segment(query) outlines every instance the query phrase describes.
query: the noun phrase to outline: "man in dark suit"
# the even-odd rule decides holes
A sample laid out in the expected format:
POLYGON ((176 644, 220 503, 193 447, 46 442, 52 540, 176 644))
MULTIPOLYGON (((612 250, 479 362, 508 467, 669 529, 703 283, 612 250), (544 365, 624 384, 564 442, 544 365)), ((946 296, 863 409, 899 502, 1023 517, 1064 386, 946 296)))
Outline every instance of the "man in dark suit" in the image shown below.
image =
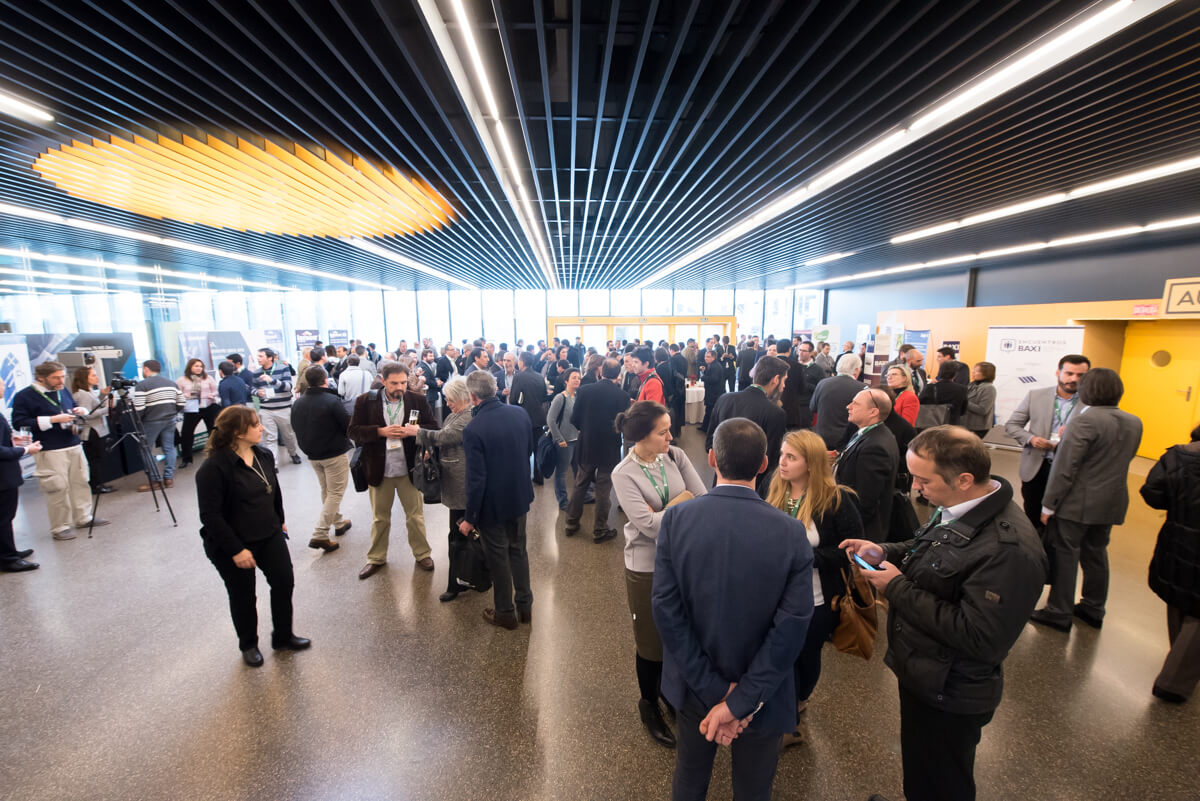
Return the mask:
POLYGON ((935 358, 939 368, 942 363, 947 362, 953 362, 955 365, 955 374, 953 378, 954 382, 965 387, 969 386, 970 382, 970 367, 964 363, 957 361, 957 355, 954 349, 949 347, 940 347, 935 354, 935 358))
MULTIPOLYGON (((522 407, 528 415, 531 426, 530 453, 536 446, 537 440, 541 435, 546 423, 546 411, 547 391, 545 377, 536 371, 537 358, 531 352, 522 352, 519 357, 520 369, 513 377, 507 400, 508 404, 522 407)), ((532 473, 533 483, 540 486, 545 482, 540 474, 532 473)))
POLYGON ((1055 453, 1042 503, 1041 523, 1048 526, 1048 554, 1052 566, 1051 585, 1046 607, 1033 613, 1031 620, 1068 632, 1074 616, 1095 629, 1102 627, 1109 582, 1107 548, 1112 526, 1123 524, 1129 502, 1128 475, 1130 462, 1136 456, 1143 432, 1142 420, 1117 408, 1124 386, 1116 371, 1100 367, 1087 372, 1079 383, 1078 398, 1086 408, 1067 424, 1055 453), (1074 604, 1078 567, 1083 566, 1082 599, 1074 604))
POLYGON ((671 344, 669 347, 670 357, 670 361, 673 371, 682 375, 686 384, 688 373, 688 363, 686 358, 681 351, 678 344, 671 344))
POLYGON ((826 378, 825 372, 814 360, 814 349, 811 342, 803 341, 796 349, 797 358, 790 363, 787 379, 781 398, 782 407, 786 414, 788 429, 811 428, 813 416, 810 406, 810 401, 818 383, 826 378))
POLYGON ((717 487, 704 496, 669 508, 662 517, 656 553, 651 610, 662 640, 664 657, 662 692, 677 711, 677 752, 672 801, 700 801, 706 797, 717 745, 731 745, 733 752, 733 797, 743 801, 769 800, 782 736, 796 725, 794 667, 813 613, 813 557, 803 523, 768 505, 754 493, 755 477, 766 468, 766 436, 754 422, 736 417, 718 426, 707 460, 718 476, 717 487))
MULTIPOLYGON (((19 460, 42 450, 42 444, 31 439, 15 446, 12 441, 13 431, 6 418, 0 415, 0 572, 22 572, 38 569, 40 564, 26 560, 33 552, 32 548, 19 551, 15 548, 13 521, 18 507, 19 489, 23 482, 19 460)), ((0 381, 0 401, 4 396, 4 384, 0 381)))
POLYGON ((372 538, 366 564, 358 574, 360 579, 370 578, 386 564, 394 499, 398 496, 404 509, 409 544, 418 568, 431 572, 435 568, 426 534, 423 510, 423 496, 412 484, 411 477, 416 461, 416 428, 437 429, 438 425, 422 393, 407 390, 409 371, 406 364, 388 361, 379 369, 383 387, 377 392, 367 392, 357 398, 348 431, 350 438, 363 448, 360 457, 363 461, 373 513, 372 538), (415 425, 408 424, 415 412, 415 425))
POLYGON ((765 356, 756 363, 754 384, 749 389, 722 395, 714 406, 706 441, 706 450, 712 450, 715 431, 723 421, 734 418, 743 418, 751 420, 764 430, 767 440, 767 469, 758 475, 756 482, 756 492, 765 499, 770 478, 779 462, 781 444, 787 429, 786 414, 777 401, 784 390, 788 372, 788 363, 777 357, 765 356))
POLYGON ((531 439, 528 416, 515 407, 502 404, 496 396, 496 381, 488 371, 478 371, 467 377, 467 386, 475 410, 473 418, 463 431, 463 444, 466 466, 466 509, 458 530, 465 536, 478 529, 494 586, 494 609, 483 609, 483 617, 488 623, 511 630, 517 628, 519 623, 530 623, 532 599, 526 543, 526 514, 534 496, 527 468, 531 439))
POLYGON ((841 450, 854 431, 848 423, 847 406, 865 386, 858 378, 862 362, 852 354, 842 358, 838 363, 838 375, 824 379, 817 384, 809 403, 811 412, 816 415, 815 432, 823 438, 829 450, 841 450))
POLYGON ((739 390, 747 389, 752 385, 751 371, 759 355, 753 339, 745 341, 744 346, 737 356, 737 385, 739 390))
POLYGON ((711 423, 712 411, 717 401, 725 392, 725 384, 724 371, 714 350, 706 350, 704 354, 704 367, 702 379, 705 390, 704 400, 705 414, 699 430, 707 432, 710 427, 715 428, 711 423))
POLYGON ((904 358, 910 369, 912 376, 912 389, 918 396, 928 383, 928 379, 925 370, 923 369, 924 357, 922 353, 914 347, 904 354, 904 358))
POLYGON ((458 375, 455 360, 457 354, 456 350, 451 344, 444 349, 443 355, 439 356, 436 361, 436 377, 440 388, 454 376, 458 375))
POLYGON ((838 483, 849 487, 855 491, 863 522, 865 538, 876 542, 886 542, 889 532, 893 490, 896 484, 899 456, 894 436, 883 422, 892 411, 892 404, 886 393, 879 389, 862 389, 848 405, 848 421, 858 429, 835 462, 835 476, 838 483))
POLYGON ((576 394, 570 422, 580 431, 577 447, 578 466, 575 475, 576 483, 569 502, 565 527, 565 536, 573 536, 579 532, 581 518, 589 484, 595 482, 595 496, 593 540, 597 544, 616 537, 616 531, 608 526, 612 487, 611 472, 621 458, 621 438, 614 428, 616 416, 629 408, 630 398, 619 385, 621 365, 616 359, 606 359, 601 370, 601 380, 594 384, 580 387, 576 394))

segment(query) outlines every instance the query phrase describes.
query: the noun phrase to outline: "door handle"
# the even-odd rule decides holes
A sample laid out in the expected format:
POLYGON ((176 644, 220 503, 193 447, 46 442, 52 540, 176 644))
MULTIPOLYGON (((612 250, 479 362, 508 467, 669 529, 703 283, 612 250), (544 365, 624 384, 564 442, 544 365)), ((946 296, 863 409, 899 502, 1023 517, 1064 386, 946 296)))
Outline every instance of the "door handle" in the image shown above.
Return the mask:
POLYGON ((1177 389, 1176 392, 1180 394, 1185 394, 1185 401, 1189 401, 1192 393, 1192 386, 1187 386, 1186 390, 1182 389, 1177 389))

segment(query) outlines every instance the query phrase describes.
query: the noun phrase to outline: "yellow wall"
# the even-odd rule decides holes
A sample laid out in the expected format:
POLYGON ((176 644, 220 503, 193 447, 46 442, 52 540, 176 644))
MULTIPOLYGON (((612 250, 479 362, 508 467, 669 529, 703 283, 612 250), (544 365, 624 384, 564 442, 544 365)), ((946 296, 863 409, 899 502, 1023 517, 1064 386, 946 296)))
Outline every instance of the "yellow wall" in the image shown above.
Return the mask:
POLYGON ((1121 373, 1126 390, 1120 408, 1140 417, 1143 423, 1143 436, 1138 455, 1157 460, 1170 445, 1187 441, 1190 431, 1196 424, 1200 398, 1200 320, 1157 320, 1127 323, 1121 373), (1158 362, 1153 358, 1156 353, 1161 354, 1158 362))
POLYGON ((877 312, 876 326, 903 326, 911 330, 930 330, 930 350, 937 350, 943 340, 960 342, 960 359, 969 364, 985 360, 989 326, 1084 325, 1084 351, 1094 365, 1120 370, 1126 321, 1131 318, 1134 304, 1157 302, 1153 299, 1148 301, 1117 301, 892 311, 877 312))

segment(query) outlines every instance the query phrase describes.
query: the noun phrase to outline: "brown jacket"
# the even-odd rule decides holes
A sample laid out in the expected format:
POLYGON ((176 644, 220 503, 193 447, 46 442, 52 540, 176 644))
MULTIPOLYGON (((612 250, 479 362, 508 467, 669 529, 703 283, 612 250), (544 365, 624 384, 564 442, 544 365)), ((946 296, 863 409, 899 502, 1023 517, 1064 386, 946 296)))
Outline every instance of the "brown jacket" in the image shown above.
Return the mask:
MULTIPOLYGON (((381 393, 372 391, 362 394, 357 398, 349 426, 348 434, 355 443, 362 446, 362 456, 368 484, 372 486, 380 486, 384 475, 386 440, 378 434, 378 428, 386 426, 381 393)), ((436 430, 438 425, 423 394, 406 390, 403 399, 405 413, 415 408, 419 413, 417 425, 422 428, 436 430)), ((405 437, 402 443, 410 477, 416 461, 416 443, 414 437, 405 437)))

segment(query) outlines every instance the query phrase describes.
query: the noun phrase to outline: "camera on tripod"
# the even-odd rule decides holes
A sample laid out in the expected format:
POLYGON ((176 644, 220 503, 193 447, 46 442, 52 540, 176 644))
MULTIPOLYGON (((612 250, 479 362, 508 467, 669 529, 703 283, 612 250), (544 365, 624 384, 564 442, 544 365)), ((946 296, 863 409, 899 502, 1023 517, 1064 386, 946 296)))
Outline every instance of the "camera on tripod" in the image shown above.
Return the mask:
POLYGON ((114 372, 111 378, 111 386, 113 391, 120 394, 126 393, 137 385, 137 381, 132 379, 128 379, 120 372, 114 372))

